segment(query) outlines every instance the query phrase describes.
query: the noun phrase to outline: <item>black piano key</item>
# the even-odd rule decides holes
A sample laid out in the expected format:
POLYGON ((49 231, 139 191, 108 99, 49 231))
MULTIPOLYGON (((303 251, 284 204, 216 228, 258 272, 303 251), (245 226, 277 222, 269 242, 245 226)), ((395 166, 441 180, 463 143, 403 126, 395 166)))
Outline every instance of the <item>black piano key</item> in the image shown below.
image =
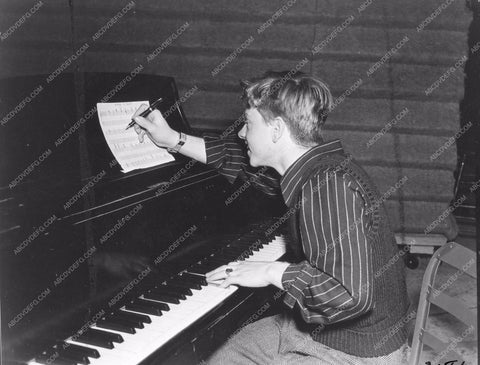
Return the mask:
POLYGON ((133 326, 127 325, 108 318, 104 318, 99 320, 96 324, 97 327, 107 329, 113 330, 130 334, 135 334, 136 332, 133 326))
POLYGON ((160 301, 168 303, 176 304, 180 304, 180 299, 172 295, 156 293, 152 292, 149 292, 143 295, 147 299, 160 301))
POLYGON ((132 322, 133 323, 138 323, 136 324, 142 327, 133 326, 139 328, 144 328, 142 323, 146 323, 148 324, 152 322, 150 318, 146 315, 144 315, 136 313, 127 312, 122 310, 117 310, 111 314, 111 316, 117 318, 121 318, 132 322))
POLYGON ((166 295, 171 296, 178 299, 179 300, 185 300, 187 295, 182 292, 184 291, 180 291, 173 289, 175 288, 169 289, 167 286, 163 285, 158 287, 150 289, 148 293, 159 295, 166 295))
POLYGON ((75 352, 93 358, 99 358, 100 356, 99 352, 95 349, 74 344, 64 342, 60 342, 54 347, 57 349, 61 351, 68 349, 72 352, 75 352))
POLYGON ((167 281, 166 285, 169 287, 176 287, 192 289, 199 290, 202 288, 202 285, 194 282, 191 282, 183 281, 180 277, 167 281))
POLYGON ((68 359, 63 357, 58 353, 48 353, 46 354, 42 354, 35 357, 35 361, 41 364, 50 365, 77 365, 77 362, 68 359))
POLYGON ((89 328, 85 333, 74 339, 77 342, 88 344, 105 348, 110 349, 114 348, 113 342, 122 343, 124 339, 118 334, 89 328))
POLYGON ((196 282, 203 286, 206 285, 207 285, 206 277, 203 275, 198 275, 185 272, 180 277, 180 278, 192 281, 192 282, 196 282))
POLYGON ((190 288, 176 286, 174 285, 159 285, 152 289, 152 291, 158 292, 162 292, 175 293, 182 294, 186 296, 190 296, 194 294, 193 293, 190 288))
POLYGON ((144 323, 138 320, 133 320, 117 316, 110 315, 104 318, 107 319, 112 322, 117 324, 122 325, 133 328, 134 329, 143 329, 144 327, 144 323))
POLYGON ((151 315, 160 316, 162 315, 162 310, 157 307, 151 304, 147 304, 140 302, 138 302, 138 299, 133 301, 126 304, 125 307, 127 310, 131 310, 134 311, 151 315))
POLYGON ((90 360, 89 360, 88 356, 85 355, 81 353, 70 350, 72 349, 67 348, 67 349, 61 351, 60 353, 63 358, 73 361, 79 364, 86 365, 90 364, 90 360))
POLYGON ((135 302, 147 305, 150 305, 155 307, 162 311, 169 311, 170 309, 167 303, 160 303, 156 301, 147 300, 143 299, 136 299, 135 302))

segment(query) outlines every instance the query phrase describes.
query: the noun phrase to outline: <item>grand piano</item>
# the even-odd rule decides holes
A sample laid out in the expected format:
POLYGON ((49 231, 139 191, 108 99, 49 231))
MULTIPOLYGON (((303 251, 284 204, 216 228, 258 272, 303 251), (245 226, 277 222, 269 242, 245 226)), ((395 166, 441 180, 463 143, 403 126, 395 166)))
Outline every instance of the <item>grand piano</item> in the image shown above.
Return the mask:
POLYGON ((264 233, 282 213, 284 203, 248 189, 230 204, 224 202, 238 186, 231 185, 214 170, 177 155, 175 161, 152 168, 123 173, 106 145, 96 114, 89 111, 107 94, 110 101, 156 100, 160 96, 165 100, 161 110, 173 109, 166 120, 175 129, 194 134, 184 116, 173 77, 79 72, 62 74, 47 82, 46 75, 15 77, 2 81, 0 88, 1 145, 2 155, 0 166, 0 280, 1 364, 198 364, 244 324, 276 310, 278 291, 273 289, 221 288, 206 284, 204 273, 239 257, 246 260, 276 260, 284 254, 286 238, 281 227, 269 236, 264 233))

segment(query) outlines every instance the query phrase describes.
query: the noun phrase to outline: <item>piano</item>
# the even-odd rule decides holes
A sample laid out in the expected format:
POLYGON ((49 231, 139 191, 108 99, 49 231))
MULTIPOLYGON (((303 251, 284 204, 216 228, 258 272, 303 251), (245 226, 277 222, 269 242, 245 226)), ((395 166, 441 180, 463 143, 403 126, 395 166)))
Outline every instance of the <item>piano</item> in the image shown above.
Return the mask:
POLYGON ((214 170, 179 155, 171 162, 151 168, 122 173, 106 144, 93 108, 106 95, 110 102, 165 99, 161 111, 169 110, 167 121, 175 129, 194 134, 200 132, 191 129, 183 112, 174 78, 164 76, 77 72, 62 74, 47 82, 47 75, 13 77, 3 81, 0 87, 1 146, 3 158, 0 163, 0 320, 0 364, 198 364, 245 324, 277 310, 279 291, 275 288, 252 289, 232 287, 225 289, 206 283, 204 273, 233 260, 277 260, 285 254, 287 238, 282 227, 267 236, 286 207, 281 200, 267 197, 249 188, 230 204, 225 201, 239 186, 231 185, 214 170))

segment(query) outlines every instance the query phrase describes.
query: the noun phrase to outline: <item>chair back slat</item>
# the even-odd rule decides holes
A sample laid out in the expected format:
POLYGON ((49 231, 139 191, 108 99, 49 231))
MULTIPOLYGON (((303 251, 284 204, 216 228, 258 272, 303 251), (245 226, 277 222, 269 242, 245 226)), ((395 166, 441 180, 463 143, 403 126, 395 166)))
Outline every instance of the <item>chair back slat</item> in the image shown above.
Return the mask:
POLYGON ((433 290, 429 298, 429 301, 439 307, 453 315, 462 322, 467 325, 473 325, 476 331, 477 324, 476 317, 477 319, 476 313, 466 306, 463 302, 448 295, 443 292, 433 290))
POLYGON ((446 359, 460 359, 461 357, 457 352, 449 348, 449 344, 444 342, 440 340, 434 335, 427 331, 424 331, 422 340, 423 344, 433 349, 436 354, 435 358, 431 359, 425 359, 431 361, 432 364, 438 364, 441 360, 446 359))
MULTIPOLYGON (((443 252, 440 256, 440 260, 458 269, 463 271, 473 278, 477 278, 476 269, 476 260, 475 253, 467 248, 457 244, 450 249, 443 252)), ((448 247, 455 243, 452 243, 445 244, 448 247)))

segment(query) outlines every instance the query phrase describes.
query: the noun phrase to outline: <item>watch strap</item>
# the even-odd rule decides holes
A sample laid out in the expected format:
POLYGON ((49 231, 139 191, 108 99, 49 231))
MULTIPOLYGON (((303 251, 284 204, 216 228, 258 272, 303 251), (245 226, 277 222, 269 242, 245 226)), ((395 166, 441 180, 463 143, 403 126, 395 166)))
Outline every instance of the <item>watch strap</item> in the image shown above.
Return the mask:
POLYGON ((182 133, 184 132, 179 132, 179 140, 177 144, 173 147, 171 148, 167 148, 167 151, 171 153, 178 153, 179 151, 185 143, 187 138, 186 134, 182 133))

